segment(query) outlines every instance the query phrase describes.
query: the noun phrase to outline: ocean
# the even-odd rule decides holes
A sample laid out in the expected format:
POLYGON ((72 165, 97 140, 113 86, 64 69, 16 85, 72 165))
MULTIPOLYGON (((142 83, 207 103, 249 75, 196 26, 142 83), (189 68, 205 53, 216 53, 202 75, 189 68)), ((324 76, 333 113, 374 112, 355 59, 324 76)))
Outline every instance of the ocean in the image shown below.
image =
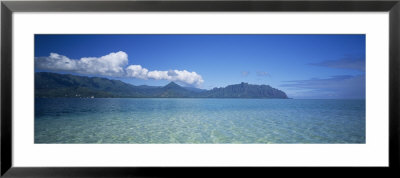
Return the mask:
POLYGON ((35 98, 35 105, 34 140, 36 144, 51 143, 61 143, 96 144, 107 143, 122 144, 126 143, 139 144, 213 144, 277 144, 348 143, 355 143, 360 144, 365 143, 365 100, 297 99, 222 99, 200 98, 64 98, 35 98))

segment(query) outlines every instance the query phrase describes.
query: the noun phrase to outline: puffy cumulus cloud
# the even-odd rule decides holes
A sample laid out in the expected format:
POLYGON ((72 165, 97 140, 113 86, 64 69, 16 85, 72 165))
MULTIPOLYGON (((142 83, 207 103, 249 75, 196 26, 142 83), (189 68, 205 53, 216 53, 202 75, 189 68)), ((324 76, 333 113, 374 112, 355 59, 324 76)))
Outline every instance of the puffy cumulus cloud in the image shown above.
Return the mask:
POLYGON ((147 79, 148 77, 148 69, 144 68, 143 69, 141 65, 131 65, 126 68, 126 75, 129 77, 131 77, 143 79, 147 79))
POLYGON ((186 70, 176 70, 162 71, 156 70, 150 71, 140 65, 128 65, 128 55, 122 51, 118 51, 120 52, 113 53, 100 57, 84 57, 80 59, 71 59, 65 56, 56 53, 52 53, 47 57, 39 57, 35 58, 35 66, 37 69, 55 71, 75 72, 76 73, 98 75, 117 77, 129 77, 143 79, 166 80, 177 82, 187 85, 196 86, 200 86, 204 81, 201 76, 195 72, 190 72, 186 70))
POLYGON ((177 70, 161 71, 157 70, 151 71, 139 65, 131 65, 126 68, 126 70, 127 76, 136 78, 145 79, 166 80, 177 82, 180 82, 189 85, 199 86, 200 85, 204 82, 201 75, 200 75, 195 72, 190 72, 186 70, 177 70))
POLYGON ((191 72, 184 70, 181 71, 177 70, 171 70, 167 72, 169 80, 168 78, 167 80, 184 82, 185 83, 192 85, 197 85, 198 87, 201 83, 205 82, 204 81, 201 76, 195 72, 191 72))
POLYGON ((124 66, 128 65, 128 56, 125 52, 119 51, 120 52, 113 53, 100 57, 85 57, 78 60, 69 58, 65 56, 54 53, 50 53, 50 56, 46 57, 41 57, 35 58, 35 67, 38 69, 56 71, 61 71, 74 72, 84 74, 91 74, 109 76, 123 76, 125 73, 124 66))

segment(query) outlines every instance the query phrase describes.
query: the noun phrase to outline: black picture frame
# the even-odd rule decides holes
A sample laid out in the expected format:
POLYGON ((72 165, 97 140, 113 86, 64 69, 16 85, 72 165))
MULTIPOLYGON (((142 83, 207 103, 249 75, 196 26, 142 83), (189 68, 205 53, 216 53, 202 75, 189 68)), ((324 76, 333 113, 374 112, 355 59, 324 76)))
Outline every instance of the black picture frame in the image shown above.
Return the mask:
POLYGON ((129 177, 136 176, 140 177, 151 176, 157 177, 185 175, 187 176, 198 175, 210 176, 210 171, 226 174, 247 174, 273 175, 274 172, 283 175, 294 172, 306 174, 314 171, 307 167, 298 167, 284 168, 280 167, 236 168, 196 168, 190 167, 182 168, 152 167, 154 168, 133 167, 73 167, 53 168, 49 167, 33 168, 13 167, 12 162, 12 41, 12 22, 13 12, 73 12, 148 11, 176 12, 193 11, 211 12, 220 11, 284 11, 307 12, 311 11, 358 12, 389 12, 389 90, 389 167, 372 167, 330 168, 320 167, 315 169, 323 170, 330 175, 340 175, 339 169, 367 174, 372 171, 398 173, 400 157, 399 152, 399 135, 400 131, 399 118, 400 109, 399 105, 400 97, 399 93, 400 67, 400 0, 368 0, 360 1, 348 0, 344 1, 320 0, 286 1, 267 0, 265 1, 1 1, 1 8, 1 131, 1 175, 7 177, 129 177), (294 171, 282 170, 289 169, 294 171))

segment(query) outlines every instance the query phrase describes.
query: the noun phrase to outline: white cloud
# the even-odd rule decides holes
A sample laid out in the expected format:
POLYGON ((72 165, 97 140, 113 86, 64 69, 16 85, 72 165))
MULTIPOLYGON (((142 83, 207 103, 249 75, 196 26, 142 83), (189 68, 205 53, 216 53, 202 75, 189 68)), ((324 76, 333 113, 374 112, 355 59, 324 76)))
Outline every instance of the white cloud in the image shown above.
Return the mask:
POLYGON ((101 57, 85 57, 78 60, 68 58, 68 57, 55 53, 51 53, 49 57, 41 57, 35 58, 35 66, 39 69, 57 71, 67 71, 79 73, 84 74, 91 74, 107 76, 123 76, 125 72, 123 67, 128 64, 128 55, 124 52, 120 51, 118 52, 109 54, 101 57))
POLYGON ((35 58, 35 67, 38 69, 56 71, 61 71, 74 72, 84 74, 101 75, 105 76, 122 77, 130 77, 142 79, 167 80, 170 81, 179 82, 187 85, 200 86, 204 81, 201 76, 195 72, 190 72, 186 70, 176 70, 162 71, 156 70, 150 71, 140 65, 129 65, 128 67, 124 68, 128 63, 128 55, 122 51, 118 51, 120 52, 113 53, 100 57, 85 57, 78 60, 69 58, 65 56, 56 53, 52 53, 47 57, 39 57, 35 58))
POLYGON ((153 70, 155 71, 150 71, 147 76, 148 76, 148 78, 159 80, 165 79, 168 80, 168 71, 163 71, 153 70))
POLYGON ((197 86, 204 82, 204 81, 200 75, 199 75, 195 72, 190 72, 185 70, 181 71, 177 70, 171 70, 167 72, 169 80, 175 81, 179 81, 192 85, 197 85, 197 86))
POLYGON ((198 86, 204 82, 204 81, 201 76, 195 72, 190 72, 186 70, 179 70, 159 71, 157 70, 151 71, 139 65, 131 65, 126 68, 127 76, 132 77, 144 79, 166 80, 170 81, 181 82, 185 84, 198 86))
POLYGON ((129 77, 131 77, 143 79, 147 79, 148 77, 148 69, 140 67, 142 66, 140 65, 131 65, 126 68, 126 75, 129 77))

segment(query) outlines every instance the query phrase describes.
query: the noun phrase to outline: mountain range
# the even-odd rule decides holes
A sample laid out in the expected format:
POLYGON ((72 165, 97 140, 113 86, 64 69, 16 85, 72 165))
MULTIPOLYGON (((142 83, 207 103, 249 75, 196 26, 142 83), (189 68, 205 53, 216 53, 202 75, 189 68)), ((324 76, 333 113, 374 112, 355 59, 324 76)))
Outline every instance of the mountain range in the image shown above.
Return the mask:
POLYGON ((62 74, 46 72, 35 72, 35 97, 42 98, 64 97, 79 98, 95 97, 96 98, 288 98, 285 92, 271 87, 268 85, 254 85, 243 82, 239 84, 229 85, 225 87, 215 88, 210 90, 206 90, 189 87, 184 87, 172 82, 164 86, 151 86, 143 85, 137 86, 125 83, 118 80, 112 80, 105 78, 80 76, 68 74, 62 74))

